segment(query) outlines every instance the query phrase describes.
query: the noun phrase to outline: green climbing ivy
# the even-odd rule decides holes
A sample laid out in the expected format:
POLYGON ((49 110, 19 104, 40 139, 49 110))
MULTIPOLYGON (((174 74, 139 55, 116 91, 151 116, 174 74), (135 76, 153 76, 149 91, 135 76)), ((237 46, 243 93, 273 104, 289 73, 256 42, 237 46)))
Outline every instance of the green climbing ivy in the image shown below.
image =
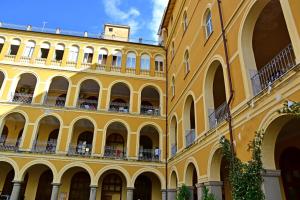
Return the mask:
POLYGON ((215 196, 211 193, 210 193, 208 188, 204 186, 202 192, 203 190, 203 195, 202 200, 216 200, 215 196))
POLYGON ((232 198, 235 200, 248 200, 252 199, 259 200, 264 200, 265 198, 264 194, 261 188, 263 181, 262 174, 263 168, 261 158, 261 147, 264 133, 265 132, 261 131, 256 133, 254 140, 249 144, 249 150, 252 154, 251 160, 244 164, 237 156, 232 154, 231 144, 230 144, 229 140, 224 137, 221 138, 220 142, 222 146, 222 151, 224 156, 229 162, 229 178, 230 184, 232 188, 232 198))
POLYGON ((179 191, 177 196, 177 200, 189 200, 191 196, 191 193, 189 189, 186 185, 182 185, 182 186, 179 191))

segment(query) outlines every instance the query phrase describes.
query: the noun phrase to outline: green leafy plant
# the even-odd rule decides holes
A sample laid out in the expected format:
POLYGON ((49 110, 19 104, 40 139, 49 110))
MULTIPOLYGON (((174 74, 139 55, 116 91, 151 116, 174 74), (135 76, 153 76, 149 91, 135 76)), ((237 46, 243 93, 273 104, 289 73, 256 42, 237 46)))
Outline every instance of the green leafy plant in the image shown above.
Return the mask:
POLYGON ((248 150, 252 152, 252 156, 251 160, 244 164, 237 156, 232 154, 230 141, 224 137, 221 138, 220 142, 222 146, 222 151, 224 156, 229 162, 229 178, 230 184, 232 188, 232 196, 234 200, 247 200, 251 199, 260 200, 264 200, 265 198, 264 194, 261 188, 263 181, 262 174, 263 168, 261 158, 261 147, 263 139, 264 133, 265 132, 261 131, 256 133, 254 140, 249 144, 249 148, 248 150))
POLYGON ((210 193, 208 188, 204 186, 203 189, 203 195, 202 200, 216 200, 215 196, 211 193, 210 193))
POLYGON ((191 196, 191 193, 189 189, 186 185, 182 185, 182 187, 181 187, 177 196, 177 200, 189 200, 191 196))

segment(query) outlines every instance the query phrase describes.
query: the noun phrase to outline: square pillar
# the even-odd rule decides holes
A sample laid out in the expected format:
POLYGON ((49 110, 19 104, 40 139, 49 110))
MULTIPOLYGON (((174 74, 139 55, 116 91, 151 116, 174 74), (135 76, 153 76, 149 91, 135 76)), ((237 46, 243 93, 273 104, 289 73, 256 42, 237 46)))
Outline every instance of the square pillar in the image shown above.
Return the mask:
POLYGON ((97 192, 97 190, 98 186, 90 186, 90 195, 89 200, 96 200, 97 192))
POLYGON ((218 200, 222 200, 222 190, 223 182, 221 181, 210 181, 206 183, 204 183, 204 184, 215 197, 218 200))
POLYGON ((127 196, 126 200, 133 200, 133 194, 134 188, 130 187, 129 187, 127 189, 127 196))
POLYGON ((52 187, 51 200, 58 200, 58 196, 60 187, 60 184, 54 184, 53 182, 52 187))
POLYGON ((262 173, 262 174, 264 182, 263 181, 262 189, 264 192, 266 200, 282 200, 282 196, 281 192, 280 181, 281 171, 279 170, 267 170, 262 173))
POLYGON ((167 200, 176 200, 177 196, 177 189, 168 189, 167 191, 168 193, 167 200))
POLYGON ((203 196, 203 194, 204 184, 202 183, 198 183, 200 184, 196 184, 197 192, 197 200, 202 200, 203 196))

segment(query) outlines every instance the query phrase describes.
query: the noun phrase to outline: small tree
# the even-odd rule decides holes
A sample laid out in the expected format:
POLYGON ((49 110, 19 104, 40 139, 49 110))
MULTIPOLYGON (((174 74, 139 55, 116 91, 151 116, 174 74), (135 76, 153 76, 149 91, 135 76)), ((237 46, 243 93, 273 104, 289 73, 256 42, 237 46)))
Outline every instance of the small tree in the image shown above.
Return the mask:
POLYGON ((202 200, 216 200, 215 196, 211 193, 210 193, 208 188, 204 186, 203 189, 203 195, 202 200))
POLYGON ((186 185, 182 185, 182 187, 181 187, 177 196, 177 200, 189 200, 191 196, 191 193, 189 189, 186 185))
POLYGON ((261 172, 263 171, 262 163, 261 158, 261 148, 264 132, 261 131, 256 133, 254 140, 249 144, 249 149, 252 153, 252 158, 248 163, 243 163, 237 156, 232 154, 230 141, 223 137, 221 138, 220 142, 222 146, 222 152, 226 159, 230 162, 229 171, 229 180, 232 187, 232 195, 234 200, 247 200, 251 199, 260 200, 265 200, 264 194, 261 188, 262 186, 263 180, 261 172))

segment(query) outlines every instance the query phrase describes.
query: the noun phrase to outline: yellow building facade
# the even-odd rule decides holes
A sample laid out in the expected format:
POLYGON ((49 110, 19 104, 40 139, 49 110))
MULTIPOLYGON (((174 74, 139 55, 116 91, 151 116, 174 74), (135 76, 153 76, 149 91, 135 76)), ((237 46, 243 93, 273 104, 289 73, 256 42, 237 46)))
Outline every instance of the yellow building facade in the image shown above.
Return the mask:
POLYGON ((159 30, 164 46, 144 44, 142 38, 133 43, 128 36, 130 29, 125 26, 105 25, 105 35, 95 36, 86 33, 75 36, 58 29, 49 34, 30 26, 24 28, 1 25, 0 32, 0 178, 1 197, 13 200, 23 199, 52 200, 79 199, 126 200, 175 200, 178 189, 184 184, 189 186, 193 200, 202 199, 202 187, 206 185, 218 200, 231 199, 228 177, 227 161, 223 158, 219 141, 222 136, 232 139, 237 156, 243 161, 248 161, 252 155, 247 151, 249 142, 254 138, 255 131, 264 130, 265 136, 262 148, 262 161, 265 168, 263 190, 267 200, 299 199, 300 149, 299 120, 276 112, 287 100, 300 102, 300 78, 298 72, 300 64, 300 2, 296 0, 211 0, 198 1, 194 0, 170 0, 159 30))

